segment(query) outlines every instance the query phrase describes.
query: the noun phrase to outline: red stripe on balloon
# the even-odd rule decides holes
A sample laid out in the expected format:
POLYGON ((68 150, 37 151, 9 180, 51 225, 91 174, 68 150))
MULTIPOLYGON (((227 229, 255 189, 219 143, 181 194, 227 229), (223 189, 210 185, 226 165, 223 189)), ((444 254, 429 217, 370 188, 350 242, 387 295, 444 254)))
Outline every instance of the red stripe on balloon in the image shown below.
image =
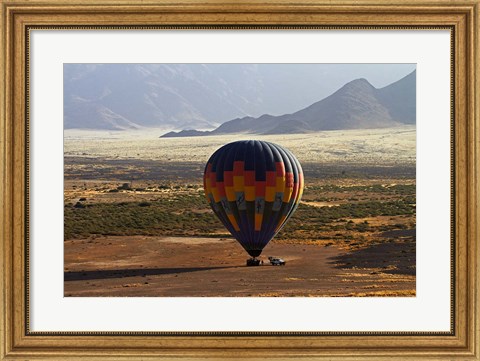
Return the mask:
POLYGON ((234 161, 233 168, 233 175, 236 176, 240 176, 244 174, 244 161, 234 161))
POLYGON ((245 179, 245 185, 248 186, 254 186, 255 184, 255 171, 245 171, 244 175, 245 179))
POLYGON ((297 182, 296 184, 295 182, 293 186, 293 190, 292 194, 291 199, 296 200, 297 197, 299 192, 299 185, 301 185, 297 182))
POLYGON ((275 162, 276 172, 276 176, 279 177, 283 177, 285 174, 285 166, 283 162, 275 162))
POLYGON ((276 186, 276 172, 271 171, 267 171, 266 178, 266 185, 269 186, 276 186))
POLYGON ((213 188, 214 187, 216 187, 216 172, 210 172, 210 180, 211 184, 209 185, 213 188))
POLYGON ((290 187, 289 188, 293 187, 294 183, 294 177, 293 173, 289 172, 287 172, 286 175, 286 187, 290 187))
POLYGON ((233 171, 225 171, 224 174, 224 180, 225 186, 233 186, 233 171))
POLYGON ((265 197, 266 183, 265 181, 256 181, 255 184, 255 193, 256 197, 265 197))
POLYGON ((225 189, 224 184, 224 182, 220 182, 220 181, 216 183, 216 187, 219 193, 219 196, 222 197, 226 197, 225 189))

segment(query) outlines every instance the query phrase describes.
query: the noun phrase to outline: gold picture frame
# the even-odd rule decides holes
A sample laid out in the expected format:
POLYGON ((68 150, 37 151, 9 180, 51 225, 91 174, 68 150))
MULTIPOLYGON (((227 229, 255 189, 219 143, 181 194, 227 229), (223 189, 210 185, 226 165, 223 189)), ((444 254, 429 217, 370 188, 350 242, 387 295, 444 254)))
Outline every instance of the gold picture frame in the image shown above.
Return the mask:
POLYGON ((231 358, 254 359, 350 359, 361 360, 384 359, 437 359, 480 360, 478 223, 479 187, 476 175, 479 168, 479 24, 479 0, 453 2, 434 0, 395 2, 387 0, 362 0, 353 2, 344 0, 302 0, 298 1, 268 0, 262 2, 206 0, 200 3, 190 0, 176 0, 172 2, 121 0, 20 0, 16 1, 0 0, 2 10, 0 67, 2 71, 2 88, 0 100, 1 168, 0 195, 2 227, 0 247, 2 270, 0 281, 1 287, 0 360, 19 359, 100 359, 104 360, 173 358, 188 359, 227 359, 231 358), (450 332, 376 332, 337 333, 199 332, 156 333, 152 332, 33 332, 29 330, 28 288, 29 272, 28 262, 29 114, 28 40, 30 30, 53 27, 66 29, 95 28, 147 29, 160 26, 182 28, 196 27, 209 28, 240 28, 311 27, 383 29, 392 28, 419 29, 450 29, 452 36, 452 102, 451 113, 454 130, 452 138, 452 196, 453 200, 452 287, 452 319, 450 332))

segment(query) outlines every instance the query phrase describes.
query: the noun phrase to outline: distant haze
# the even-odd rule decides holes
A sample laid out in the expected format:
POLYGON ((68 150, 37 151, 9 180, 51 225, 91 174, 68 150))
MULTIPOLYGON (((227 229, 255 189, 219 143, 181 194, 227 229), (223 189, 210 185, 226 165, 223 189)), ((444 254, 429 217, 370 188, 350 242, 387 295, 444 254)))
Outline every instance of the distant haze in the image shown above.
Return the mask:
MULTIPOLYGON (((415 64, 64 64, 64 125, 66 129, 101 129, 116 130, 149 127, 180 130, 185 129, 213 129, 224 123, 233 119, 247 117, 258 117, 264 114, 278 116, 297 112, 329 96, 353 80, 364 78, 375 88, 380 89, 401 79, 415 70, 415 64)), ((402 108, 401 100, 389 99, 389 109, 402 108)))

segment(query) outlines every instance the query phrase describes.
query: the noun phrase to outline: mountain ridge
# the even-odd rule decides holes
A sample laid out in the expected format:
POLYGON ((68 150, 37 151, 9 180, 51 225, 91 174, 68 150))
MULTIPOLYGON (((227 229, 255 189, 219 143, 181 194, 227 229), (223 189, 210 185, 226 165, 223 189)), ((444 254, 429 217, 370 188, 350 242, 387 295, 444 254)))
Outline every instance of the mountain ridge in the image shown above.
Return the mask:
MULTIPOLYGON (((385 87, 376 88, 363 78, 352 80, 327 97, 293 113, 276 116, 265 114, 259 117, 246 117, 233 119, 222 124, 212 131, 197 134, 189 133, 195 136, 215 135, 237 133, 272 134, 304 133, 325 130, 385 128, 406 124, 416 124, 416 70, 401 79, 385 87)), ((170 132, 160 137, 178 137, 185 136, 186 132, 170 132)))

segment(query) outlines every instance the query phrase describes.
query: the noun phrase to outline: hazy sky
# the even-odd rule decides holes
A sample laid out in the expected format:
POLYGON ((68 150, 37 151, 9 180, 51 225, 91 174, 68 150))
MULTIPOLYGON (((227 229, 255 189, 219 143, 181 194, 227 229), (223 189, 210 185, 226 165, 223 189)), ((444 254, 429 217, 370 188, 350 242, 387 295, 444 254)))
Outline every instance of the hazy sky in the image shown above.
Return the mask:
MULTIPOLYGON (((277 114, 294 111, 327 97, 350 81, 361 78, 366 78, 375 88, 381 88, 399 80, 412 72, 416 69, 416 64, 258 64, 265 80, 277 83, 266 87, 275 100, 279 94, 289 94, 289 99, 283 101, 284 108, 277 110, 277 114)), ((239 65, 233 64, 231 66, 233 71, 239 65)), ((268 102, 264 104, 268 107, 268 102)))
POLYGON ((314 64, 314 66, 319 67, 316 69, 323 71, 326 79, 331 79, 335 78, 339 79, 340 83, 344 83, 350 79, 365 78, 373 85, 377 88, 380 88, 390 84, 404 77, 416 69, 416 64, 314 64))

